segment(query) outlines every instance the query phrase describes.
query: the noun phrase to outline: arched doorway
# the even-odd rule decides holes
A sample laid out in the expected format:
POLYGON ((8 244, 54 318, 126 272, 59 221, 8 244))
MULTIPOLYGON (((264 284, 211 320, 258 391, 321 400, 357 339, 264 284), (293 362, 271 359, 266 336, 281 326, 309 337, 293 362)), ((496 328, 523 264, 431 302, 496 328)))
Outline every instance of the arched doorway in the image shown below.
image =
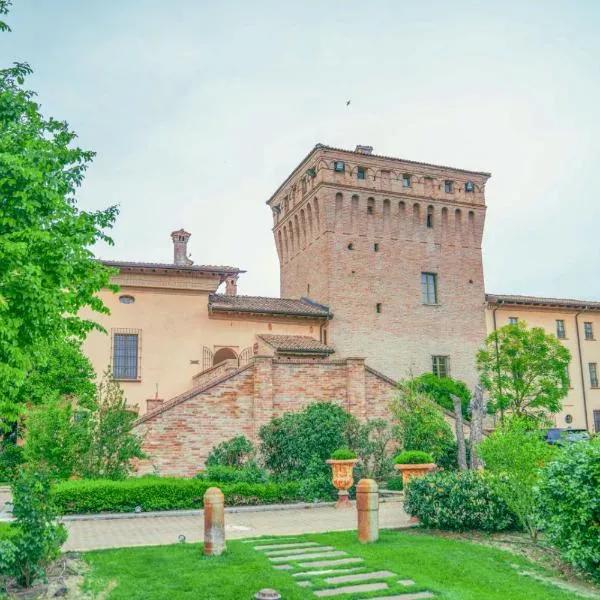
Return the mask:
POLYGON ((213 366, 218 364, 226 360, 232 359, 237 360, 237 356, 234 350, 230 348, 221 348, 214 353, 213 362, 213 366))

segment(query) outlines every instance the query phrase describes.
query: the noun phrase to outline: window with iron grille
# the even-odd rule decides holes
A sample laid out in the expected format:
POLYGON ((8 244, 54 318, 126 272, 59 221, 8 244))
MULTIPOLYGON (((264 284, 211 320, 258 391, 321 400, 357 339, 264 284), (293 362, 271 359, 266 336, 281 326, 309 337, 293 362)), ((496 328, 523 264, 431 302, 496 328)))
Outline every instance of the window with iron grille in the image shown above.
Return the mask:
POLYGON ((141 337, 141 330, 129 330, 113 330, 112 343, 113 343, 112 354, 113 361, 112 368, 114 379, 127 380, 139 380, 141 377, 140 365, 141 337))
POLYGON ((422 302, 424 304, 438 304, 437 278, 437 274, 433 273, 421 273, 421 280, 422 302))
POLYGON ((595 410, 593 411, 593 415, 594 427, 595 433, 600 433, 600 410, 595 410))
POLYGON ((593 327, 592 322, 584 322, 584 329, 585 339, 588 340, 592 340, 594 339, 593 332, 593 327))
POLYGON ((590 384, 592 388, 598 388, 598 384, 597 363, 588 363, 590 380, 590 384))
POLYGON ((437 356, 433 355, 432 358, 432 373, 438 377, 449 377, 450 375, 449 356, 437 356))
POLYGON ((565 329, 565 324, 564 320, 556 320, 556 332, 557 338, 561 339, 565 339, 566 338, 565 329))

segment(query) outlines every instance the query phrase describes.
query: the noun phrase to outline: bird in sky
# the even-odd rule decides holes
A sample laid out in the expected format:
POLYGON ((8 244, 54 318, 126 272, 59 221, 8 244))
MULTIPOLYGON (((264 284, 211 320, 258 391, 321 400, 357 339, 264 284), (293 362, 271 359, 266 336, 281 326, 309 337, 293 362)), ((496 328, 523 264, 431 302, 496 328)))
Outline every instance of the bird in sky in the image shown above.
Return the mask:
POLYGON ((351 103, 351 99, 348 99, 346 102, 346 106, 348 107, 351 103))

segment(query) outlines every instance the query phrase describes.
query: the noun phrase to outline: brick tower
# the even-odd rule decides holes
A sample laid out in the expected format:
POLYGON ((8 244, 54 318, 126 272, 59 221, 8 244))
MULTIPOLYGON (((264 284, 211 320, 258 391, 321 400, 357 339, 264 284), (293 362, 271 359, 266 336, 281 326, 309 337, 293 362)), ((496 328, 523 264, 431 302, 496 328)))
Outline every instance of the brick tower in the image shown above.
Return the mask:
POLYGON ((364 357, 368 365, 395 379, 430 371, 463 379, 471 386, 476 382, 475 354, 486 333, 484 314, 484 287, 481 246, 485 215, 484 187, 491 174, 446 167, 375 155, 369 146, 357 146, 355 151, 342 150, 318 144, 301 162, 267 202, 273 212, 275 241, 280 263, 281 296, 296 298, 304 296, 330 307, 334 316, 327 328, 327 342, 335 348, 337 357, 364 357))

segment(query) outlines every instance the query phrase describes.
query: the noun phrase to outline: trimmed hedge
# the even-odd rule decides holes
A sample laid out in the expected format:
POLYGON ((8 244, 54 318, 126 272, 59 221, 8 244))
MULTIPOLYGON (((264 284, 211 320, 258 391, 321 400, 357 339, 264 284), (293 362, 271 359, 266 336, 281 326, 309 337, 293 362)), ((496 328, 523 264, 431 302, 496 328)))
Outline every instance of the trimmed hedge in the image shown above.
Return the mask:
POLYGON ((216 466, 208 466, 205 472, 199 473, 195 478, 207 481, 223 483, 267 483, 269 480, 269 475, 265 470, 255 465, 247 465, 243 467, 233 467, 218 465, 216 466))
POLYGON ((203 504, 203 495, 209 487, 218 487, 224 492, 226 505, 252 505, 296 501, 299 497, 299 482, 253 484, 245 483, 218 483, 197 479, 150 477, 143 477, 117 481, 109 480, 76 480, 58 483, 52 489, 53 500, 62 514, 78 514, 108 512, 134 512, 137 505, 145 512, 152 511, 202 508, 203 504))
POLYGON ((463 472, 443 472, 430 474, 420 478, 412 478, 405 488, 405 509, 408 514, 418 517, 422 525, 429 528, 460 531, 475 530, 494 532, 517 528, 516 518, 501 499, 493 491, 480 473, 472 471, 463 472))
POLYGON ((428 464, 433 463, 433 458, 431 454, 427 452, 416 450, 406 450, 397 455, 394 460, 395 464, 428 464))

